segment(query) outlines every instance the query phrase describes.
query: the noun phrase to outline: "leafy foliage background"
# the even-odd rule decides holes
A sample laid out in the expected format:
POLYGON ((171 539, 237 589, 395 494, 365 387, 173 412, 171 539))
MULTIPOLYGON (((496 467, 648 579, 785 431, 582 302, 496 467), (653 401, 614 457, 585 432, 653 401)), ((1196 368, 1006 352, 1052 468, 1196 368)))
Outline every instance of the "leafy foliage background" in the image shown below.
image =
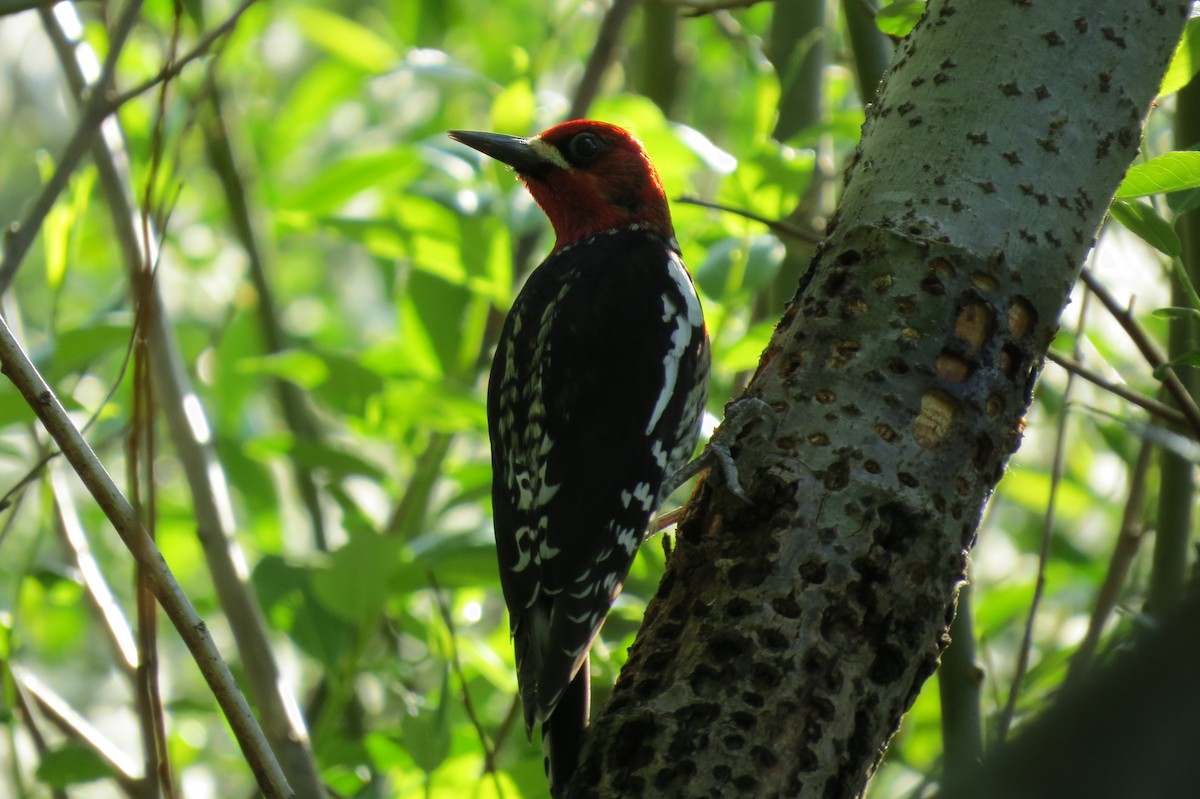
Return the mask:
MULTIPOLYGON (((492 549, 484 392, 491 345, 521 279, 550 246, 544 219, 510 174, 445 138, 450 127, 530 134, 566 118, 605 14, 604 4, 545 0, 395 0, 383 3, 252 3, 229 34, 167 84, 125 102, 119 114, 139 204, 160 228, 156 279, 215 444, 232 520, 287 680, 305 708, 323 778, 343 796, 542 796, 541 751, 521 733, 511 649, 492 549), (248 218, 228 195, 230 168, 247 195, 248 218), (238 228, 251 223, 263 256, 257 264, 238 228), (223 130, 234 162, 213 157, 223 130)), ((813 232, 834 208, 840 168, 854 147, 864 112, 843 20, 831 17, 818 37, 789 42, 793 59, 781 59, 772 3, 757 3, 689 18, 674 5, 647 3, 633 11, 587 115, 628 126, 647 143, 672 198, 690 195, 813 232), (777 142, 781 103, 818 40, 819 114, 777 142)), ((0 488, 9 492, 0 520, 0 663, 3 681, 0 793, 13 797, 121 795, 121 757, 136 775, 142 746, 128 663, 88 586, 89 554, 128 620, 135 619, 132 561, 102 515, 60 462, 19 393, 0 384, 0 488), (52 693, 96 730, 91 738, 38 702, 52 693)), ((1133 495, 1132 532, 1153 531, 1160 494, 1155 460, 1132 480, 1149 416, 1111 394, 1048 366, 1020 449, 985 519, 974 558, 970 599, 982 676, 981 707, 988 743, 1044 706, 1063 683, 1104 581, 1133 495), (1029 657, 1012 710, 1006 710, 1023 651, 1029 657), (1036 588, 1041 599, 1024 640, 1036 588)), ((153 463, 129 457, 149 417, 134 404, 136 306, 94 164, 85 159, 54 206, 2 306, 6 319, 113 474, 140 491, 163 554, 231 662, 238 663, 197 539, 193 497, 160 421, 153 463)), ((713 421, 748 376, 805 263, 812 242, 745 216, 674 202, 677 234, 701 292, 714 346, 713 421)), ((21 220, 75 129, 76 104, 35 11, 0 16, 0 220, 21 220)), ((170 760, 187 797, 246 795, 253 781, 188 653, 165 624, 158 641, 170 760)), ((146 3, 115 72, 119 89, 139 84, 237 10, 231 3, 146 3)), ((936 679, 907 716, 871 792, 876 798, 921 795, 937 785, 944 745, 936 679)), ((1165 343, 1169 269, 1127 233, 1107 232, 1090 266, 1118 297, 1137 295, 1136 320, 1165 343)), ((1158 384, 1119 326, 1083 298, 1070 307, 1057 349, 1148 396, 1158 384)), ((597 705, 614 680, 664 562, 662 543, 644 546, 593 658, 597 705)), ((1121 613, 1105 625, 1105 642, 1138 625, 1149 583, 1153 536, 1145 536, 1117 590, 1121 613)), ((115 4, 79 5, 85 39, 104 55, 115 4)), ((920 4, 889 5, 879 23, 902 31, 920 4)), ((1151 152, 1167 149, 1168 98, 1147 144, 1151 152)), ((1191 507, 1191 490, 1167 500, 1191 507)))

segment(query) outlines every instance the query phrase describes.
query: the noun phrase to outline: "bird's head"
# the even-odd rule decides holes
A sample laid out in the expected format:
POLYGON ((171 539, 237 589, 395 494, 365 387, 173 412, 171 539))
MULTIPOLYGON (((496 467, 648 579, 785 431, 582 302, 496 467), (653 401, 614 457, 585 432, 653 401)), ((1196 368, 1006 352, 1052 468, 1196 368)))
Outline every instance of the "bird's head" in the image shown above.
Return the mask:
POLYGON ((551 128, 538 135, 527 138, 473 131, 450 131, 450 137, 512 167, 549 218, 556 234, 555 250, 593 234, 639 224, 671 240, 674 236, 667 201, 657 172, 640 141, 619 126, 590 120, 574 120, 551 128))

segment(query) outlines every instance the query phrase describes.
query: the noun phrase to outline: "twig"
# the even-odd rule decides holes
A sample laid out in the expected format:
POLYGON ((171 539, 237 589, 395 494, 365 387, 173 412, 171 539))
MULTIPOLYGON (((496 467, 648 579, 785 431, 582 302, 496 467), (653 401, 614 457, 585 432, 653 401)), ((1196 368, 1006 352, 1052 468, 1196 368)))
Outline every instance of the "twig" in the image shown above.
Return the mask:
POLYGON ((441 475, 442 466, 449 452, 454 437, 448 433, 435 432, 430 435, 428 444, 417 458, 413 474, 401 500, 396 506, 385 525, 384 534, 391 536, 398 536, 406 542, 422 532, 421 526, 427 516, 427 510, 434 486, 441 475))
MULTIPOLYGON (((208 160, 221 182, 234 231, 247 257, 248 272, 257 296, 256 308, 262 335, 264 353, 271 354, 280 352, 288 346, 288 338, 280 321, 267 271, 268 266, 246 194, 244 170, 240 169, 228 132, 220 89, 215 81, 215 68, 209 71, 207 97, 210 111, 202 116, 202 128, 208 160)), ((270 381, 287 427, 298 440, 319 443, 321 439, 321 426, 302 389, 290 381, 272 377, 270 381)), ((320 497, 313 470, 298 458, 290 458, 293 479, 308 516, 317 550, 324 551, 328 548, 320 497)))
POLYGON ((622 29, 634 7, 638 4, 638 0, 614 0, 603 19, 583 75, 577 88, 570 107, 569 118, 573 119, 585 117, 599 90, 599 86, 604 73, 613 60, 619 43, 622 29))
POLYGON ((460 684, 461 696, 464 709, 476 732, 484 752, 484 772, 493 776, 497 793, 503 798, 503 791, 496 772, 496 748, 489 742, 487 733, 478 715, 471 697, 467 680, 463 671, 457 645, 457 633, 451 612, 443 592, 434 575, 430 572, 428 579, 443 621, 450 635, 451 657, 451 666, 460 684))
MULTIPOLYGON (((171 329, 164 316, 160 297, 155 290, 149 298, 146 336, 163 403, 180 458, 192 488, 203 543, 222 606, 234 632, 250 681, 265 722, 287 763, 305 762, 304 754, 297 755, 294 749, 304 749, 307 741, 304 728, 292 729, 290 719, 298 716, 287 711, 290 696, 285 694, 265 633, 265 624, 232 558, 238 555, 232 541, 232 520, 227 510, 230 502, 216 498, 211 480, 218 467, 210 462, 212 441, 198 421, 199 405, 190 389, 171 329)), ((141 214, 136 211, 126 190, 127 182, 109 146, 120 147, 119 134, 93 148, 96 163, 132 280, 136 283, 145 262, 139 230, 141 214)), ((259 751, 247 752, 247 758, 262 778, 282 777, 279 766, 265 746, 259 751)), ((63 58, 63 65, 76 86, 83 80, 79 67, 73 58, 63 58)), ((301 784, 307 796, 321 796, 319 778, 314 777, 301 784)), ((64 38, 54 18, 44 20, 53 37, 64 38)), ((315 775, 315 767, 288 769, 293 776, 315 775)), ((218 701, 230 702, 217 693, 218 701)), ((271 786, 275 791, 286 782, 271 786)))
POLYGON ((1066 370, 1123 399, 1144 409, 1164 421, 1184 428, 1188 427, 1188 421, 1182 413, 1164 403, 1121 385, 1110 381, 1071 358, 1053 351, 1048 351, 1046 358, 1066 370))
POLYGON ((138 662, 137 647, 126 616, 113 594, 91 550, 87 535, 80 520, 67 483, 66 470, 60 466, 50 469, 50 484, 56 510, 59 530, 73 556, 87 594, 98 614, 118 656, 118 664, 127 675, 131 675, 138 662))
POLYGON ((783 222, 767 218, 746 210, 690 196, 685 195, 677 198, 676 203, 689 204, 737 215, 765 225, 773 232, 781 236, 789 237, 813 244, 820 243, 821 235, 813 231, 801 229, 783 222))
MULTIPOLYGON (((15 497, 19 497, 25 488, 40 477, 43 470, 62 454, 58 449, 51 449, 40 456, 19 480, 0 496, 0 511, 7 509, 12 503, 15 497)), ((123 380, 127 364, 132 354, 134 339, 131 337, 117 375, 110 385, 104 399, 96 405, 96 409, 80 429, 84 435, 92 428, 117 392, 123 380)), ((124 436, 124 430, 119 430, 109 438, 115 439, 124 436)), ((106 438, 99 441, 98 448, 102 450, 110 439, 106 438)))
POLYGON ((516 725, 520 712, 520 700, 518 696, 514 696, 507 713, 498 728, 494 737, 494 750, 497 752, 501 751, 511 732, 516 725))
MULTIPOLYGON (((12 687, 11 696, 11 705, 14 715, 22 721, 39 757, 43 757, 49 752, 49 747, 29 702, 25 688, 11 672, 11 661, 0 660, 0 665, 8 672, 12 687)), ((20 797, 28 794, 21 782, 20 774, 21 770, 17 762, 19 756, 15 742, 14 728, 7 724, 10 748, 10 759, 13 763, 14 780, 17 784, 17 792, 20 797)), ((52 790, 52 799, 70 799, 60 787, 52 790)))
POLYGON ((244 0, 241 4, 231 12, 230 16, 199 39, 196 44, 185 54, 165 67, 155 76, 116 96, 109 102, 110 112, 118 110, 121 106, 160 84, 177 76, 194 61, 206 55, 215 43, 233 30, 240 18, 258 0, 244 0))
POLYGON ((746 9, 765 1, 766 0, 657 0, 665 5, 674 6, 687 11, 686 16, 693 17, 699 17, 723 11, 746 9))
MULTIPOLYGON (((135 504, 151 540, 155 540, 157 515, 154 464, 156 460, 153 387, 150 357, 144 332, 147 328, 146 315, 153 312, 153 285, 158 265, 157 261, 135 274, 130 293, 135 305, 135 322, 132 339, 135 343, 132 422, 127 446, 128 482, 135 494, 135 504), (145 485, 144 495, 139 493, 143 474, 145 485)), ((150 795, 174 799, 177 795, 171 766, 159 675, 158 625, 157 608, 144 571, 139 566, 135 571, 139 659, 135 682, 135 691, 142 736, 145 777, 150 795)), ((170 79, 160 84, 151 139, 151 163, 145 186, 143 206, 148 212, 141 214, 142 253, 161 253, 161 242, 156 240, 148 209, 154 208, 154 194, 162 164, 165 124, 170 79)), ((181 8, 176 5, 167 60, 170 65, 177 58, 180 34, 181 8)))
POLYGON ((190 651, 223 710, 265 794, 272 799, 293 795, 232 675, 209 636, 206 626, 178 584, 162 556, 141 525, 134 510, 69 418, 60 402, 14 339, 6 321, 0 318, 0 372, 10 379, 31 407, 106 515, 139 565, 145 569, 153 591, 190 651))
POLYGON ((1080 678, 1085 674, 1098 647, 1105 623, 1118 603, 1121 589, 1125 583, 1144 534, 1143 516, 1147 491, 1147 479, 1154 447, 1149 441, 1143 440, 1129 483, 1129 492, 1116 542, 1104 580, 1097 594, 1086 633, 1071 660, 1064 683, 1064 687, 1071 688, 1079 684, 1080 678))
POLYGON ((652 520, 648 529, 646 536, 648 538, 676 524, 682 517, 685 506, 680 506, 669 511, 658 515, 652 520))
MULTIPOLYGON (((5 235, 3 256, 0 260, 0 293, 7 291, 23 259, 59 195, 66 186, 83 156, 92 145, 102 122, 114 110, 105 99, 103 91, 97 90, 84 102, 79 123, 55 165, 54 174, 33 203, 24 220, 9 228, 5 235)), ((109 35, 110 48, 96 86, 105 87, 111 78, 118 57, 139 16, 142 0, 131 0, 109 35)), ((53 14, 46 8, 38 8, 44 23, 48 19, 53 20, 53 14)))
POLYGON ((66 701, 31 673, 11 665, 10 672, 21 694, 29 696, 48 720, 69 737, 87 747, 103 761, 126 793, 131 796, 139 796, 138 785, 140 781, 135 768, 120 748, 75 711, 66 701))
MULTIPOLYGON (((162 795, 169 799, 176 796, 167 743, 165 717, 159 681, 158 632, 157 607, 144 570, 140 566, 135 569, 137 616, 138 665, 135 677, 135 692, 142 734, 145 776, 151 796, 162 795)), ((129 484, 135 493, 135 504, 151 540, 155 540, 156 506, 156 491, 154 481, 155 448, 152 383, 149 378, 149 354, 138 324, 133 335, 137 343, 134 365, 133 410, 127 449, 128 455, 129 484), (145 475, 146 489, 143 496, 140 492, 141 481, 139 472, 145 475), (139 469, 140 462, 145 464, 144 469, 139 469)), ((139 299, 136 316, 141 317, 145 302, 139 299)))
POLYGON ((1108 291, 1086 267, 1081 273, 1081 278, 1086 286, 1091 290, 1126 332, 1156 374, 1162 374, 1162 382, 1183 413, 1194 438, 1200 439, 1200 408, 1179 379, 1172 367, 1168 366, 1165 358, 1142 328, 1138 324, 1129 310, 1120 306, 1108 291))
POLYGON ((53 6, 59 0, 0 0, 0 16, 5 16, 36 8, 53 6))
MULTIPOLYGON (((1068 372, 1062 398, 1063 412, 1059 415, 1049 493, 1043 525, 1038 565, 1033 595, 1026 621, 1016 667, 1007 702, 1000 712, 997 721, 998 740, 1004 741, 1012 722, 1031 656, 1035 621, 1045 589, 1046 571, 1050 556, 1050 546, 1053 535, 1057 497, 1063 474, 1066 449, 1066 433, 1069 420, 1070 397, 1074 383, 1074 373, 1068 372)), ((1076 340, 1076 358, 1078 358, 1078 345, 1087 313, 1089 294, 1084 293, 1079 315, 1076 340)))

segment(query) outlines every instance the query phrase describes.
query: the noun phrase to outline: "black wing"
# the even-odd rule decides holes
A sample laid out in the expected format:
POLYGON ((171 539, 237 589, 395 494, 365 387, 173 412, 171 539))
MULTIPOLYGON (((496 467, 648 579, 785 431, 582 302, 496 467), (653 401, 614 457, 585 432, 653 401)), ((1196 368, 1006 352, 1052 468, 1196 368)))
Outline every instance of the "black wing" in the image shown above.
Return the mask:
POLYGON ((527 726, 548 716, 579 667, 629 569, 656 506, 665 477, 688 460, 694 448, 707 391, 708 344, 694 289, 674 249, 663 239, 641 230, 602 234, 555 253, 532 274, 505 324, 489 384, 495 526, 503 589, 511 613, 527 726))

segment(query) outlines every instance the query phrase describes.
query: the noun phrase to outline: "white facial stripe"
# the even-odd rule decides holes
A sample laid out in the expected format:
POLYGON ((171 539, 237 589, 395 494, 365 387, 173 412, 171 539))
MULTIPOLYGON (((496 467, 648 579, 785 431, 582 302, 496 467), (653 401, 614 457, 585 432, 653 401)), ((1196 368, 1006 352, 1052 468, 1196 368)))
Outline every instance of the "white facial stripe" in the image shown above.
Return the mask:
POLYGON ((527 142, 530 148, 541 158, 566 171, 570 171, 572 168, 562 155, 558 148, 541 139, 539 135, 528 139, 527 142))

